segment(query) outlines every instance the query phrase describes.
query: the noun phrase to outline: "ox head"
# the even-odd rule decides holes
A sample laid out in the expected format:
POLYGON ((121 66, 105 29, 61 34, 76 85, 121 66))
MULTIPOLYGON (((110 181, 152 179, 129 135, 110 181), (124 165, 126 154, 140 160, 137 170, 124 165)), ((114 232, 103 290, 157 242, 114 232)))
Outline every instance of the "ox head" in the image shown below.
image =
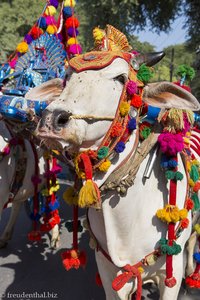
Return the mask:
POLYGON ((126 50, 122 51, 115 49, 117 51, 103 51, 93 51, 74 58, 70 61, 70 67, 67 74, 66 85, 59 97, 48 106, 44 113, 41 121, 38 126, 38 135, 49 144, 56 140, 62 148, 64 148, 70 152, 75 152, 98 148, 103 138, 109 129, 111 123, 115 116, 118 106, 119 100, 126 84, 129 79, 135 81, 139 87, 143 88, 143 97, 143 101, 153 106, 164 108, 175 108, 195 110, 199 110, 199 104, 194 96, 176 85, 166 82, 150 84, 144 87, 142 83, 138 80, 136 75, 138 66, 145 60, 149 67, 163 57, 163 53, 160 53, 148 56, 136 56, 126 50))

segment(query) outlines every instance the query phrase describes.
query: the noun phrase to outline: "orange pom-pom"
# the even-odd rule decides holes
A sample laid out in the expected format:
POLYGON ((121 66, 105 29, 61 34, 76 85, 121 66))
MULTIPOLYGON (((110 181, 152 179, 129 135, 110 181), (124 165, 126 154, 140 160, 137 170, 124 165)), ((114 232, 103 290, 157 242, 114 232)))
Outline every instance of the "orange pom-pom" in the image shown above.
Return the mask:
POLYGON ((141 107, 142 103, 142 100, 140 96, 136 94, 134 94, 131 100, 131 105, 137 108, 141 107))
POLYGON ((110 137, 116 137, 120 136, 120 135, 122 131, 122 124, 118 122, 117 121, 113 127, 112 127, 110 135, 112 136, 110 137))
POLYGON ((44 34, 43 33, 42 29, 38 28, 40 27, 35 26, 31 29, 30 34, 34 40, 35 39, 36 39, 40 37, 40 35, 44 34))
POLYGON ((192 210, 194 206, 194 204, 192 200, 193 199, 188 198, 186 201, 185 209, 186 208, 188 210, 192 210))
POLYGON ((189 220, 187 218, 183 218, 185 219, 181 220, 180 226, 182 226, 180 227, 184 229, 187 228, 189 224, 189 220))
POLYGON ((61 255, 63 262, 64 267, 67 271, 73 268, 77 269, 81 266, 83 266, 83 268, 86 264, 87 258, 86 260, 86 255, 84 251, 79 252, 79 251, 72 249, 70 250, 68 250, 62 253, 61 255))
POLYGON ((28 50, 28 44, 26 42, 22 42, 20 43, 19 43, 16 49, 17 52, 22 53, 26 53, 28 50))
POLYGON ((66 21, 65 24, 65 26, 68 30, 69 27, 73 27, 74 28, 75 27, 76 29, 79 25, 79 22, 77 18, 73 17, 69 17, 66 21))
POLYGON ((196 182, 193 188, 194 193, 195 192, 198 192, 200 189, 200 182, 198 182, 200 181, 196 182))

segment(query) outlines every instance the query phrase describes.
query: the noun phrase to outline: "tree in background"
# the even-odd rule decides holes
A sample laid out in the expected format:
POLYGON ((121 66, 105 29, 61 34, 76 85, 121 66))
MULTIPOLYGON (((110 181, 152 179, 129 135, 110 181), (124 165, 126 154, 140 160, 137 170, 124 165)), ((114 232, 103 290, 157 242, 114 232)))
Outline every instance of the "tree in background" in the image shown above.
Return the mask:
POLYGON ((0 0, 0 21, 1 19, 0 26, 0 62, 5 62, 10 54, 15 50, 18 43, 23 40, 24 36, 30 29, 38 18, 41 13, 43 8, 46 1, 44 0, 0 0))
POLYGON ((181 0, 175 1, 168 0, 164 1, 160 0, 137 0, 100 0, 93 0, 89 2, 86 0, 80 0, 77 6, 77 10, 81 24, 81 34, 84 40, 84 44, 86 45, 86 49, 92 48, 92 42, 91 37, 92 33, 92 29, 97 26, 104 28, 106 24, 110 24, 119 29, 129 37, 137 29, 144 29, 146 25, 148 25, 158 32, 162 30, 165 31, 169 31, 170 27, 170 22, 174 20, 178 14, 179 8, 182 2, 181 0))

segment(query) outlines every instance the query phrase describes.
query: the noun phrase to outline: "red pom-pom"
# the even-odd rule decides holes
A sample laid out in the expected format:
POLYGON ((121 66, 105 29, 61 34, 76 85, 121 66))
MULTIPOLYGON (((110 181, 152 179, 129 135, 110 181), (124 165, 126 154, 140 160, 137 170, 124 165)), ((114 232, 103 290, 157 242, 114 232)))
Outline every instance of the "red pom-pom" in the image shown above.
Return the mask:
POLYGON ((200 182, 196 182, 193 188, 193 190, 196 194, 200 189, 200 182))
POLYGON ((176 278, 174 277, 170 277, 172 278, 166 278, 165 281, 165 285, 170 288, 174 287, 176 284, 176 278))
POLYGON ((131 100, 131 105, 137 108, 141 107, 142 103, 142 100, 140 96, 136 94, 134 94, 131 100))
POLYGON ((182 229, 183 227, 183 229, 187 228, 189 224, 189 220, 187 218, 183 218, 185 219, 182 219, 180 225, 182 229))
POLYGON ((40 37, 40 35, 44 34, 43 33, 42 29, 38 28, 40 27, 34 26, 31 30, 29 34, 31 35, 33 39, 36 39, 40 37))
POLYGON ((73 268, 77 269, 81 266, 83 266, 83 268, 86 264, 87 258, 86 260, 86 255, 84 251, 79 252, 79 251, 72 249, 73 250, 68 250, 62 253, 61 256, 63 261, 63 265, 64 267, 67 271, 73 268))
POLYGON ((41 241, 41 235, 40 231, 30 231, 32 232, 28 233, 28 240, 31 241, 41 241))
POLYGON ((200 288, 200 275, 195 273, 193 273, 193 274, 187 277, 186 277, 185 281, 186 285, 187 285, 191 288, 200 288))
POLYGON ((120 136, 120 135, 122 131, 122 124, 118 122, 116 122, 115 125, 112 126, 111 133, 110 132, 111 137, 116 137, 120 136))
POLYGON ((186 201, 185 209, 186 208, 188 210, 192 210, 194 206, 194 201, 193 203, 192 199, 188 198, 186 201))
POLYGON ((102 283, 101 278, 99 273, 96 273, 95 280, 97 286, 101 287, 102 285, 102 283))
POLYGON ((68 30, 68 28, 72 27, 75 28, 73 27, 77 28, 79 26, 79 22, 77 18, 73 17, 71 17, 67 19, 65 23, 65 26, 68 30))

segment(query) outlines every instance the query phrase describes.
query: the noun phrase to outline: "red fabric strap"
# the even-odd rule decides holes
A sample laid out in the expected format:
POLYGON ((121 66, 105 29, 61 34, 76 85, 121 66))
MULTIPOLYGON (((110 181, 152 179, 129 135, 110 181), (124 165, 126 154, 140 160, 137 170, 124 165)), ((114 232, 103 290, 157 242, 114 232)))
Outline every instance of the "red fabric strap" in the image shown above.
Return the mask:
POLYGON ((128 283, 131 278, 136 278, 137 280, 137 287, 136 296, 136 300, 140 300, 141 299, 142 291, 142 280, 140 271, 138 269, 139 266, 141 266, 141 263, 139 263, 133 266, 127 264, 124 268, 123 268, 125 272, 119 275, 114 279, 112 283, 112 287, 115 291, 119 291, 126 283, 128 283))
POLYGON ((80 155, 80 159, 81 159, 84 165, 84 169, 87 181, 88 179, 92 179, 93 172, 92 169, 92 165, 91 161, 89 157, 86 153, 81 153, 80 155))

